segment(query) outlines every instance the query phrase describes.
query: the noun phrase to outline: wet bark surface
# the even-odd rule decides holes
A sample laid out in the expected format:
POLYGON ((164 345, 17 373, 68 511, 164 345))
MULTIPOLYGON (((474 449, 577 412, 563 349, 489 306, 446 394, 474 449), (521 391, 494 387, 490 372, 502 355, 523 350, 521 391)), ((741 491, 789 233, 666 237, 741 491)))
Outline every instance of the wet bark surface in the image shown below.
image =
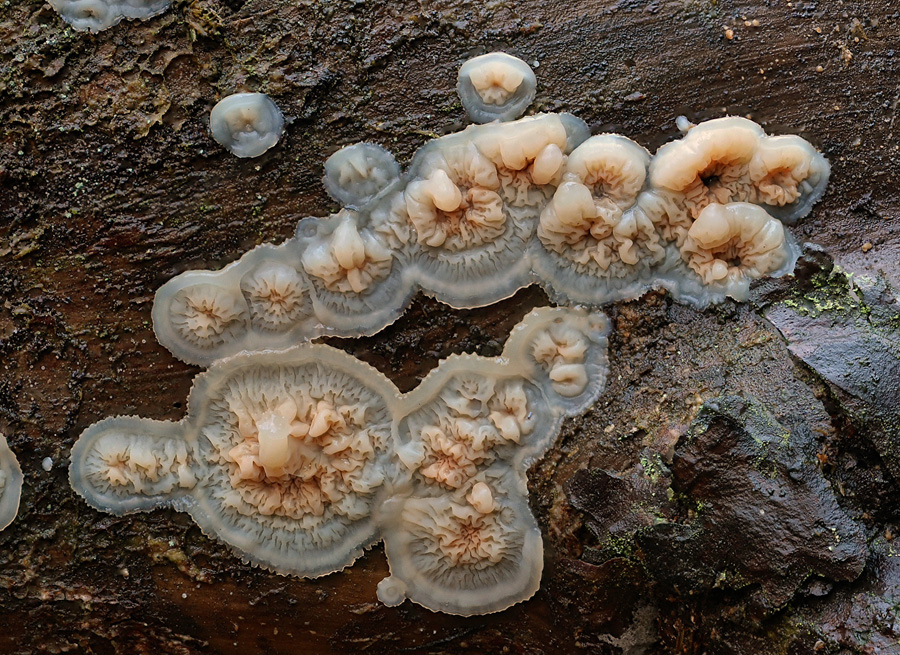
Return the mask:
MULTIPOLYGON (((5 0, 0 7, 0 427, 22 464, 26 483, 18 519, 0 536, 0 653, 417 653, 784 654, 900 652, 900 554, 894 538, 900 519, 900 446, 898 372, 900 253, 898 178, 900 4, 884 2, 653 1, 523 2, 289 2, 282 0, 176 0, 168 12, 147 22, 126 21, 99 35, 72 32, 41 0, 5 0), (300 218, 336 210, 321 186, 322 162, 339 147, 362 140, 380 143, 405 163, 425 140, 466 124, 454 90, 457 67, 470 55, 500 47, 536 63, 539 88, 534 110, 572 111, 598 132, 617 131, 652 149, 677 136, 673 118, 748 115, 772 133, 799 133, 820 148, 834 165, 828 193, 794 233, 809 246, 795 277, 758 284, 751 302, 695 311, 657 293, 609 308, 613 326, 609 388, 592 410, 566 423, 554 448, 530 470, 530 500, 543 532, 546 566, 541 589, 533 599, 496 615, 466 619, 435 614, 410 603, 390 609, 376 603, 375 585, 388 571, 380 546, 343 572, 312 581, 280 577, 243 564, 224 546, 204 536, 185 514, 162 511, 116 518, 89 509, 67 485, 67 452, 82 429, 105 416, 124 414, 180 420, 195 368, 178 362, 154 339, 149 313, 155 289, 181 270, 222 266, 258 243, 287 239, 300 218), (228 92, 268 92, 290 121, 281 144, 256 160, 238 160, 211 141, 205 125, 211 105, 228 92)), ((547 297, 531 288, 496 306, 459 312, 420 296, 402 319, 373 338, 330 342, 379 367, 405 392, 451 352, 497 355, 512 325, 547 297)))

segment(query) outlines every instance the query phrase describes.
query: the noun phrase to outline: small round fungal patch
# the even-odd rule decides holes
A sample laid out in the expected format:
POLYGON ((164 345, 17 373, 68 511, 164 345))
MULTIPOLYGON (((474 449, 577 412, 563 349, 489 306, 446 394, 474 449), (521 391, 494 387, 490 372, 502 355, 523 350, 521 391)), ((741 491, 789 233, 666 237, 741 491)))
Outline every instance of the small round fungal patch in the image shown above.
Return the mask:
POLYGON ((518 118, 533 101, 536 90, 536 80, 533 70, 523 61, 506 53, 494 52, 470 59, 460 68, 457 87, 458 94, 470 118, 477 123, 486 123, 497 120, 506 121, 518 118))
POLYGON ((73 29, 80 31, 98 32, 113 26, 125 18, 145 20, 164 12, 169 6, 171 0, 48 0, 50 4, 73 29))
POLYGON ((245 331, 248 311, 242 295, 231 290, 211 284, 199 284, 179 290, 172 298, 170 308, 174 329, 182 340, 201 350, 213 348, 245 331))
POLYGON ((323 182, 329 194, 336 200, 347 206, 361 206, 371 201, 400 177, 400 167, 391 153, 376 144, 366 143, 359 143, 339 149, 327 159, 324 166, 325 173, 323 182))
POLYGON ((271 99, 263 93, 238 93, 226 97, 216 104, 210 114, 210 132, 215 140, 235 155, 242 158, 252 158, 257 157, 276 145, 280 139, 284 128, 284 119, 282 113, 271 99))

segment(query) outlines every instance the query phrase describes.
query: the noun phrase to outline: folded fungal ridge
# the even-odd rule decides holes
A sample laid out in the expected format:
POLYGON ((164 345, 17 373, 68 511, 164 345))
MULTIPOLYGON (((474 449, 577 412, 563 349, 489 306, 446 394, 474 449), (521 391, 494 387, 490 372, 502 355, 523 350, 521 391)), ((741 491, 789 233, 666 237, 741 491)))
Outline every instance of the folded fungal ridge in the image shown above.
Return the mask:
POLYGON ((170 0, 48 0, 49 3, 72 28, 79 31, 99 32, 115 25, 125 18, 145 20, 162 13, 167 10, 170 4, 170 0))
POLYGON ((5 437, 0 433, 0 530, 4 529, 13 521, 17 514, 20 501, 23 481, 22 471, 14 454, 9 448, 5 437))
POLYGON ((608 320, 602 314, 579 308, 543 308, 530 313, 513 332, 501 357, 457 356, 443 362, 414 391, 404 395, 382 374, 346 353, 322 344, 302 344, 286 350, 244 353, 218 362, 194 381, 185 418, 176 424, 133 417, 108 418, 85 429, 73 448, 69 473, 72 488, 96 509, 118 515, 168 506, 189 513, 204 532, 228 544, 243 560, 282 574, 315 577, 342 569, 383 538, 392 574, 378 586, 378 597, 390 605, 408 598, 432 610, 467 615, 498 611, 530 597, 539 586, 543 559, 541 535, 527 502, 526 467, 555 440, 563 417, 581 412, 598 398, 606 381, 608 320))
POLYGON ((528 505, 526 469, 554 443, 563 417, 579 413, 595 402, 606 383, 608 321, 602 314, 546 308, 533 312, 515 329, 500 360, 463 355, 445 361, 407 397, 407 409, 394 425, 396 467, 390 493, 378 512, 391 574, 377 586, 379 600, 393 606, 407 598, 432 610, 463 615, 494 613, 532 596, 539 587, 543 565, 542 536, 528 505))
MULTIPOLYGON (((326 335, 349 337, 374 334, 400 316, 418 289, 458 309, 492 304, 533 283, 540 284, 556 302, 595 305, 638 297, 651 288, 665 288, 679 301, 701 307, 730 298, 746 300, 752 279, 791 273, 800 251, 786 227, 807 214, 826 189, 830 167, 824 156, 798 136, 767 136, 755 122, 732 116, 695 125, 680 139, 662 146, 655 155, 623 135, 591 135, 584 122, 570 114, 538 114, 514 120, 525 106, 497 114, 491 122, 432 140, 418 151, 405 172, 381 146, 365 143, 340 149, 325 162, 325 189, 345 207, 330 217, 301 219, 294 237, 279 246, 263 245, 220 271, 187 271, 158 289, 153 308, 154 327, 161 343, 182 360, 202 366, 244 350, 280 348, 326 335)), ((473 103, 498 108, 522 98, 533 99, 533 75, 523 61, 497 52, 470 60, 460 71, 460 93, 470 113, 473 103)))

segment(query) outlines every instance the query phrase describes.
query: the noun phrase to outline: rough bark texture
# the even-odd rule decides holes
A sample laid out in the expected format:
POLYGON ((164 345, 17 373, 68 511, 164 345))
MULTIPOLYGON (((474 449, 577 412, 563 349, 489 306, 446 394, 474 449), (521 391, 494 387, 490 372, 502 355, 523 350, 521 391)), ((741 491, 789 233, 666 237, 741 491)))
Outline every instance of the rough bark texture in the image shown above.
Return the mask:
MULTIPOLYGON (((900 652, 900 553, 893 541, 900 519, 900 432, 898 427, 900 315, 893 291, 900 282, 898 10, 897 2, 729 1, 426 1, 175 0, 169 12, 146 23, 127 21, 97 36, 72 32, 42 0, 4 0, 0 8, 0 423, 27 476, 19 517, 0 538, 0 653, 424 653, 776 654, 900 652), (532 600, 497 615, 465 619, 434 614, 412 604, 387 609, 375 602, 375 585, 388 571, 380 547, 344 572, 313 581, 282 578, 244 565, 182 514, 160 511, 117 519, 91 510, 68 488, 67 451, 84 426, 115 413, 179 420, 195 368, 178 363, 156 342, 149 320, 154 289, 183 269, 221 266, 260 242, 287 239, 299 218, 335 210, 320 182, 324 158, 342 145, 366 139, 383 144, 405 162, 426 139, 465 124, 454 89, 457 68, 469 54, 499 47, 539 63, 537 110, 572 111, 598 132, 618 131, 653 149, 675 136, 674 116, 750 115, 772 133, 799 133, 823 150, 834 165, 829 192, 795 234, 822 247, 808 250, 796 278, 759 284, 752 302, 694 311, 659 293, 613 307, 610 387, 588 414, 567 422, 555 447, 531 470, 531 501, 545 536, 546 566, 541 590, 532 600), (239 89, 270 93, 291 121, 281 145, 257 160, 238 160, 210 141, 205 120, 216 99, 239 89)), ((378 367, 407 391, 443 357, 455 352, 498 353, 511 325, 546 297, 530 288, 496 307, 460 312, 420 297, 403 319, 374 338, 332 342, 378 367)))

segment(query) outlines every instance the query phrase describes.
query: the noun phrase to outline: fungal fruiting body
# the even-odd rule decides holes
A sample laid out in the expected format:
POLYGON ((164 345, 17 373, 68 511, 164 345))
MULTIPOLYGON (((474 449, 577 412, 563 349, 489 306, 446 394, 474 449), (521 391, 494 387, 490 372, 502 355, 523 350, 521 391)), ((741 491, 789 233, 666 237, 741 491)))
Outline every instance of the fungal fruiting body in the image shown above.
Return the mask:
POLYGON ((393 399, 381 395, 384 388, 397 395, 390 382, 365 364, 333 348, 307 345, 287 352, 247 354, 227 360, 197 378, 189 400, 189 413, 181 423, 165 423, 130 417, 107 419, 87 429, 73 448, 70 481, 92 506, 117 514, 169 505, 189 513, 205 532, 226 542, 245 560, 284 574, 315 577, 346 567, 376 540, 377 529, 372 517, 376 495, 384 480, 389 451, 393 399))
POLYGON ((249 352, 218 362, 195 380, 186 417, 179 423, 124 417, 106 419, 86 429, 73 447, 69 476, 73 488, 97 509, 117 514, 168 506, 189 513, 205 532, 224 541, 244 560, 283 574, 315 577, 345 568, 381 538, 385 543, 392 575, 379 585, 379 598, 391 605, 408 598, 431 609, 465 615, 498 611, 530 597, 539 586, 543 561, 541 536, 527 503, 526 467, 552 444, 564 416, 577 413, 596 400, 605 385, 608 322, 603 315, 580 309, 542 309, 533 312, 515 329, 501 357, 455 356, 444 362, 414 391, 402 396, 389 380, 361 361, 326 345, 304 344, 282 351, 249 352))
POLYGON ((99 32, 115 25, 124 18, 145 20, 162 13, 169 7, 170 0, 48 0, 49 3, 72 28, 79 31, 99 32))
MULTIPOLYGON (((221 271, 188 271, 158 289, 153 308, 154 328, 161 343, 186 362, 213 366, 195 381, 186 418, 175 425, 130 417, 107 419, 85 430, 73 449, 70 479, 74 489, 96 508, 118 514, 166 505, 189 513, 206 533, 222 539, 246 560, 281 573, 313 577, 344 568, 382 538, 392 574, 378 585, 378 597, 389 606, 409 599, 431 609, 465 615, 499 611, 534 594, 542 571, 542 538, 527 503, 526 468, 553 443, 563 417, 581 413, 596 400, 605 383, 607 319, 581 308, 537 309, 513 331, 500 358, 457 356, 441 363, 416 390, 404 395, 372 368, 331 347, 305 343, 317 337, 373 334, 399 317, 418 288, 455 308, 484 306, 537 282, 558 302, 595 305, 638 297, 652 287, 668 289, 676 300, 700 307, 729 297, 746 299, 751 279, 791 273, 800 251, 783 225, 804 216, 823 193, 830 173, 827 160, 799 136, 770 137, 748 119, 730 117, 682 127, 688 132, 653 155, 620 134, 591 135, 584 121, 567 114, 539 114, 515 120, 534 96, 534 75, 523 61, 497 54, 474 59, 460 70, 460 95, 473 120, 487 122, 424 144, 404 173, 388 152, 370 143, 340 149, 326 162, 324 186, 345 208, 330 217, 301 219, 294 237, 280 246, 262 245, 221 271)), ((280 111, 262 94, 241 94, 221 101, 209 122, 215 138, 239 156, 257 156, 276 143, 283 127, 280 111)))
POLYGON ((235 155, 242 158, 251 158, 258 157, 278 143, 284 130, 284 119, 282 113, 271 99, 263 93, 236 93, 222 99, 211 110, 209 121, 210 132, 216 141, 235 155))
POLYGON ((14 519, 17 514, 20 500, 23 481, 22 471, 14 454, 9 448, 4 436, 0 433, 0 531, 8 526, 14 519))
POLYGON ((407 409, 394 425, 396 469, 392 492, 382 505, 379 516, 392 575, 378 585, 378 596, 385 604, 395 605, 407 598, 433 610, 466 615, 496 612, 531 596, 539 587, 544 558, 540 532, 528 507, 526 469, 552 445, 564 417, 578 414, 595 402, 605 384, 608 369, 607 348, 608 320, 601 314, 588 311, 544 308, 531 313, 511 334, 500 360, 464 355, 444 360, 405 400, 407 409))
POLYGON ((472 120, 477 123, 485 123, 497 120, 504 121, 518 118, 533 101, 536 90, 536 79, 533 71, 524 61, 505 53, 495 52, 471 58, 461 67, 458 78, 457 91, 464 107, 472 120))
POLYGON ((728 116, 692 127, 680 140, 662 146, 655 156, 628 138, 610 133, 592 137, 585 123, 568 114, 539 114, 514 121, 475 125, 423 145, 404 174, 385 150, 367 143, 339 150, 326 165, 325 186, 348 207, 329 217, 301 219, 295 237, 280 246, 261 247, 219 272, 188 271, 158 290, 153 309, 154 326, 161 343, 186 362, 204 365, 243 350, 283 347, 325 335, 350 337, 373 334, 397 319, 418 289, 456 308, 489 305, 532 283, 539 283, 556 302, 598 305, 638 297, 650 288, 665 288, 676 300, 701 307, 730 298, 746 300, 752 279, 791 273, 800 250, 785 226, 807 213, 824 191, 829 173, 828 161, 803 139, 793 136, 768 137, 753 121, 728 116), (259 316, 260 302, 248 282, 251 278, 265 287, 290 285, 290 311, 281 310, 276 325, 259 316), (280 274, 267 270, 268 262, 278 263, 280 274))
POLYGON ((762 277, 781 268, 787 263, 789 256, 784 247, 785 234, 783 225, 759 206, 746 203, 730 203, 726 205, 708 204, 699 214, 687 233, 682 250, 691 269, 701 276, 705 284, 739 282, 749 271, 750 277, 762 277))
POLYGON ((671 221, 679 237, 682 232, 677 229, 689 219, 695 219, 705 206, 711 203, 750 202, 761 206, 784 223, 791 225, 808 214, 824 193, 830 173, 830 167, 826 159, 805 140, 795 135, 767 136, 757 124, 745 118, 727 117, 706 122, 691 128, 683 139, 662 146, 652 160, 649 171, 651 187, 677 205, 681 214, 671 221))
POLYGON ((400 178, 400 167, 391 153, 376 144, 366 143, 358 143, 338 150, 327 159, 324 165, 325 174, 322 181, 331 196, 336 200, 347 206, 362 206, 373 200, 400 178))

